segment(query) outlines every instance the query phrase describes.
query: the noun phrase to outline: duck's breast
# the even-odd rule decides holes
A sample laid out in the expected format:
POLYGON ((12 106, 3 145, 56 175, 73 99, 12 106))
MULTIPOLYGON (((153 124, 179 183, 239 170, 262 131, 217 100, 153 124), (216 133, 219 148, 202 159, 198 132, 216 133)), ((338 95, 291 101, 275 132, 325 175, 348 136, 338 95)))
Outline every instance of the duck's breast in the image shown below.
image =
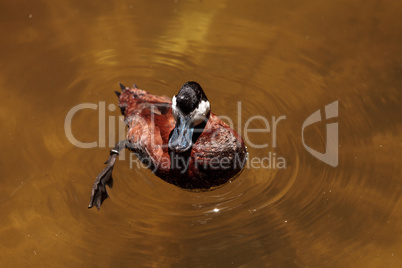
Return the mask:
POLYGON ((240 136, 232 129, 215 115, 211 113, 209 120, 205 127, 203 132, 199 137, 193 146, 192 153, 194 175, 210 177, 218 177, 229 178, 233 176, 242 169, 245 163, 246 154, 246 150, 244 142, 240 136))

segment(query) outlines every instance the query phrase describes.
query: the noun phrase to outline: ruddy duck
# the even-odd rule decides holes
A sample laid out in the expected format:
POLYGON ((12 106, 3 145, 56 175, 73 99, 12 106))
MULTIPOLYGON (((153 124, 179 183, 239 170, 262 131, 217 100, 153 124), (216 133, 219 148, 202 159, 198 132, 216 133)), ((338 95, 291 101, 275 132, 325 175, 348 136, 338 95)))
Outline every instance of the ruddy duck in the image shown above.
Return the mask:
POLYGON ((135 85, 131 88, 121 85, 122 93, 116 92, 119 99, 119 106, 125 118, 125 122, 128 128, 127 139, 117 143, 110 153, 106 168, 98 175, 92 188, 92 193, 89 208, 94 205, 99 209, 102 203, 108 196, 105 185, 112 187, 113 182, 112 173, 116 159, 122 149, 126 148, 131 151, 159 177, 167 182, 188 190, 199 191, 211 190, 220 186, 227 182, 243 169, 247 156, 246 148, 243 140, 237 133, 210 111, 210 104, 201 86, 195 82, 188 82, 183 85, 178 94, 171 99, 164 96, 156 96, 139 89, 135 85))

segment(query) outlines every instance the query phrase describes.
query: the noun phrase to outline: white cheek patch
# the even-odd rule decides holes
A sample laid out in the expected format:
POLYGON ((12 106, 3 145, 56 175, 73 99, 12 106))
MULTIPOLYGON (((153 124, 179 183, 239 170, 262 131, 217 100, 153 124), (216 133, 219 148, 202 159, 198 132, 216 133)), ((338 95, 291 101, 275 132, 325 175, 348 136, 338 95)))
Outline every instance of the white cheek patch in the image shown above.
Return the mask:
POLYGON ((208 100, 206 101, 202 100, 204 101, 201 101, 196 109, 190 113, 190 116, 192 120, 194 126, 195 126, 203 122, 210 111, 210 104, 208 100))
POLYGON ((176 121, 177 121, 178 109, 177 107, 176 96, 173 96, 172 101, 172 113, 176 121))

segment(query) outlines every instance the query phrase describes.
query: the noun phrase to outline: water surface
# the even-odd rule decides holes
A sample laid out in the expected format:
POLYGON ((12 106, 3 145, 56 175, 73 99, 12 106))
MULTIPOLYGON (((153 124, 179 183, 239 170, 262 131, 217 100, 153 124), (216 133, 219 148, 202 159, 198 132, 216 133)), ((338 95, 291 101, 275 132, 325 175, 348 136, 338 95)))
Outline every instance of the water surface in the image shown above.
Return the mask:
MULTIPOLYGON (((284 267, 397 267, 402 265, 402 230, 401 165, 402 137, 401 112, 402 64, 401 2, 393 1, 203 1, 122 1, 118 2, 22 1, 1 3, 0 76, 2 132, 0 219, 0 267, 42 266, 45 262, 53 267, 190 267, 250 267, 261 266, 284 267), (115 184, 100 211, 87 209, 93 181, 102 169, 110 148, 125 133, 119 133, 119 110, 113 108, 117 101, 114 91, 120 82, 128 86, 135 82, 139 87, 155 94, 173 96, 188 79, 198 81, 203 87, 215 112, 233 120, 233 125, 248 140, 249 160, 247 167, 236 180, 213 192, 195 193, 184 191, 159 179, 147 170, 130 165, 129 155, 117 163, 114 172, 115 184), (310 114, 334 101, 339 102, 339 117, 331 120, 339 124, 339 164, 334 168, 313 157, 303 146, 301 135, 302 124, 310 114), (247 120, 257 115, 267 118, 272 128, 273 117, 287 116, 277 125, 276 148, 273 142, 273 132, 244 133, 247 120), (64 125, 67 114, 75 106, 84 103, 95 105, 96 109, 85 109, 74 114, 71 133, 81 142, 96 142, 98 147, 87 149, 74 146, 66 136, 64 125), (286 161, 286 168, 253 166, 251 161, 274 155, 286 161), (264 148, 256 148, 256 144, 269 144, 264 148), (106 125, 99 124, 100 115, 106 125)), ((325 121, 305 129, 306 143, 316 150, 324 152, 326 140, 325 121)), ((263 120, 253 120, 248 128, 265 128, 263 120)))

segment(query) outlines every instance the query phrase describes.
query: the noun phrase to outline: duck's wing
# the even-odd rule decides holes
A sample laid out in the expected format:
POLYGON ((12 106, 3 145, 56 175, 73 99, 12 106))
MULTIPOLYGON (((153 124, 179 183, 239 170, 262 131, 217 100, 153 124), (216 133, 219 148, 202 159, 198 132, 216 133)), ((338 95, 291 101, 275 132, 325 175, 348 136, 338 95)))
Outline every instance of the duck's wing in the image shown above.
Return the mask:
POLYGON ((132 146, 132 150, 138 153, 140 158, 149 158, 156 166, 168 156, 168 141, 170 133, 175 126, 175 122, 171 108, 171 99, 165 96, 156 96, 142 90, 135 88, 123 90, 123 92, 119 97, 119 106, 124 108, 125 121, 128 128, 127 139, 132 146))
POLYGON ((121 108, 122 114, 128 117, 134 114, 143 113, 149 113, 164 114, 168 113, 171 108, 171 101, 169 97, 163 96, 157 96, 150 94, 146 91, 135 88, 126 88, 118 95, 119 99, 119 107, 121 108))

